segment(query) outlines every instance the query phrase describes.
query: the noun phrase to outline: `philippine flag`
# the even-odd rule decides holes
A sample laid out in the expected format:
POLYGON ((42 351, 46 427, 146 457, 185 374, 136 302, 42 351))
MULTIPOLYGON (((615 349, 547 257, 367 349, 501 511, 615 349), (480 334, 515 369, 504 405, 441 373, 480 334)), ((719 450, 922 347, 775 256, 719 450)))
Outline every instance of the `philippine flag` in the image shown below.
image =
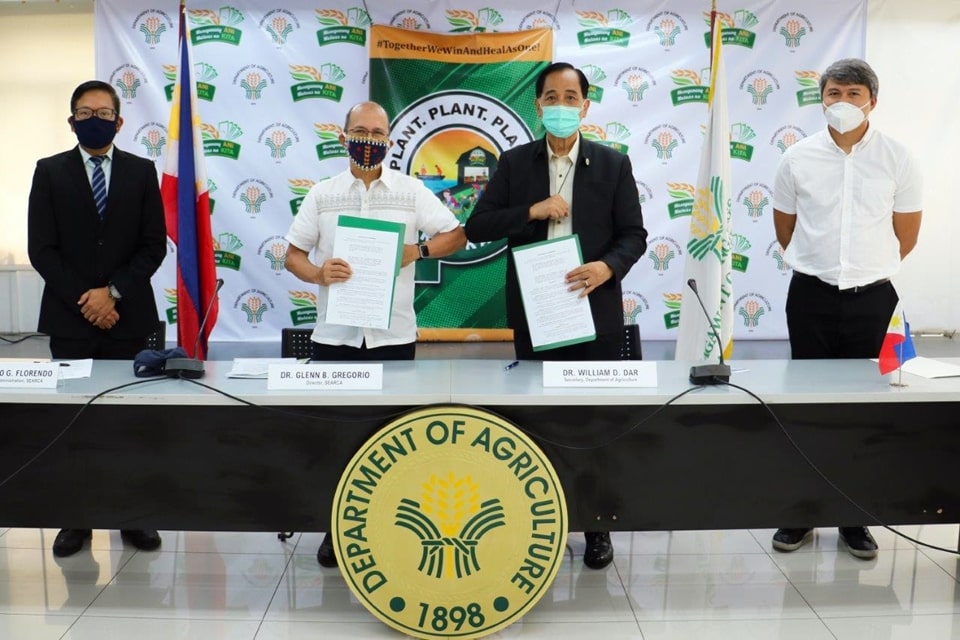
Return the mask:
POLYGON ((191 80, 192 66, 190 58, 189 35, 186 30, 185 5, 181 2, 180 15, 179 61, 168 130, 169 141, 161 185, 168 235, 177 247, 177 344, 185 349, 189 357, 206 359, 208 339, 218 315, 217 281, 210 216, 209 197, 199 125, 195 84, 191 80), (207 320, 203 323, 204 313, 209 309, 207 320))
POLYGON ((910 329, 900 302, 899 301, 889 323, 879 356, 879 368, 881 374, 887 374, 899 368, 905 362, 916 357, 916 351, 910 333, 910 329))

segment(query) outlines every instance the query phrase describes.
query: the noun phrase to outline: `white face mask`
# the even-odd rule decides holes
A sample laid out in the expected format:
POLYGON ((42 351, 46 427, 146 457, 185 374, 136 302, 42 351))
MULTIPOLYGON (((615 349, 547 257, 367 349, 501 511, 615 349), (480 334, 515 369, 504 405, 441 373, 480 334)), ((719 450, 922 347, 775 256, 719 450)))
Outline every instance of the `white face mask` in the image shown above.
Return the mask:
POLYGON ((869 104, 869 101, 860 107, 854 105, 849 103, 840 101, 833 104, 828 107, 824 106, 825 117, 829 126, 841 134, 844 134, 855 129, 867 118, 862 109, 869 104))

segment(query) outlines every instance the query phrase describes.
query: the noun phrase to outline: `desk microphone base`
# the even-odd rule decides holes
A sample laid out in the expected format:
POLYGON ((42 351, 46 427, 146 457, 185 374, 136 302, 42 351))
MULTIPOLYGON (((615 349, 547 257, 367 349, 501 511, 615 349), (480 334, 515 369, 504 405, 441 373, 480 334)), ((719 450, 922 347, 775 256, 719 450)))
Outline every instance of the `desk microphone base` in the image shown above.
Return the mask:
POLYGON ((704 364, 691 367, 689 378, 691 384, 698 385, 712 385, 728 383, 730 378, 731 372, 730 366, 725 364, 704 364))

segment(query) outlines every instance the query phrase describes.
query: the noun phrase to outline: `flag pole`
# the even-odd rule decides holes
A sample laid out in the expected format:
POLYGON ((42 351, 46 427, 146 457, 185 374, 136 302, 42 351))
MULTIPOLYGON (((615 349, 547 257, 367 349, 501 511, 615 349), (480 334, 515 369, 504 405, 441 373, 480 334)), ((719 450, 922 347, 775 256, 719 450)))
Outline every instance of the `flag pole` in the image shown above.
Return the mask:
POLYGON ((717 10, 717 5, 716 0, 712 0, 710 16, 710 62, 711 80, 713 77, 714 51, 713 52, 714 42, 714 34, 716 22, 717 10))

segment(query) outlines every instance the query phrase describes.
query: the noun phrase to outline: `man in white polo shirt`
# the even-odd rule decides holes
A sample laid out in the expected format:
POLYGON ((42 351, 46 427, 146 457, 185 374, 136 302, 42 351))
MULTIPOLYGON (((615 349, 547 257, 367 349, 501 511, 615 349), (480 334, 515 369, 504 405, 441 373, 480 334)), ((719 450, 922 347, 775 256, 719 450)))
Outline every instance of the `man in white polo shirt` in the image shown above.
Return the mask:
MULTIPOLYGON (((314 185, 305 198, 287 234, 286 269, 303 281, 319 285, 317 325, 312 335, 312 359, 326 361, 357 361, 412 360, 415 356, 417 329, 414 307, 414 262, 422 258, 447 256, 464 247, 467 238, 456 218, 433 193, 418 180, 382 166, 390 142, 388 115, 380 105, 365 101, 349 109, 340 142, 348 149, 350 169, 314 185), (339 215, 405 223, 405 234, 400 273, 396 281, 389 329, 371 329, 325 323, 329 285, 349 280, 352 273, 350 265, 343 259, 332 254, 339 215), (420 231, 431 239, 419 243, 420 231)), ((337 566, 332 543, 328 532, 318 551, 318 563, 328 567, 337 566)))
MULTIPOLYGON (((871 66, 859 59, 843 59, 832 64, 821 76, 820 87, 828 127, 794 145, 784 154, 776 176, 774 192, 774 224, 778 241, 784 249, 784 260, 795 270, 787 294, 786 312, 792 359, 876 358, 899 297, 889 279, 898 272, 901 261, 916 246, 921 220, 922 183, 917 164, 905 146, 876 130, 867 119, 877 104, 878 80, 871 66)), ((840 526, 840 538, 854 557, 871 560, 877 553, 877 545, 866 526, 840 526)), ((793 551, 812 539, 812 528, 780 528, 773 537, 773 547, 780 551, 793 551)))

